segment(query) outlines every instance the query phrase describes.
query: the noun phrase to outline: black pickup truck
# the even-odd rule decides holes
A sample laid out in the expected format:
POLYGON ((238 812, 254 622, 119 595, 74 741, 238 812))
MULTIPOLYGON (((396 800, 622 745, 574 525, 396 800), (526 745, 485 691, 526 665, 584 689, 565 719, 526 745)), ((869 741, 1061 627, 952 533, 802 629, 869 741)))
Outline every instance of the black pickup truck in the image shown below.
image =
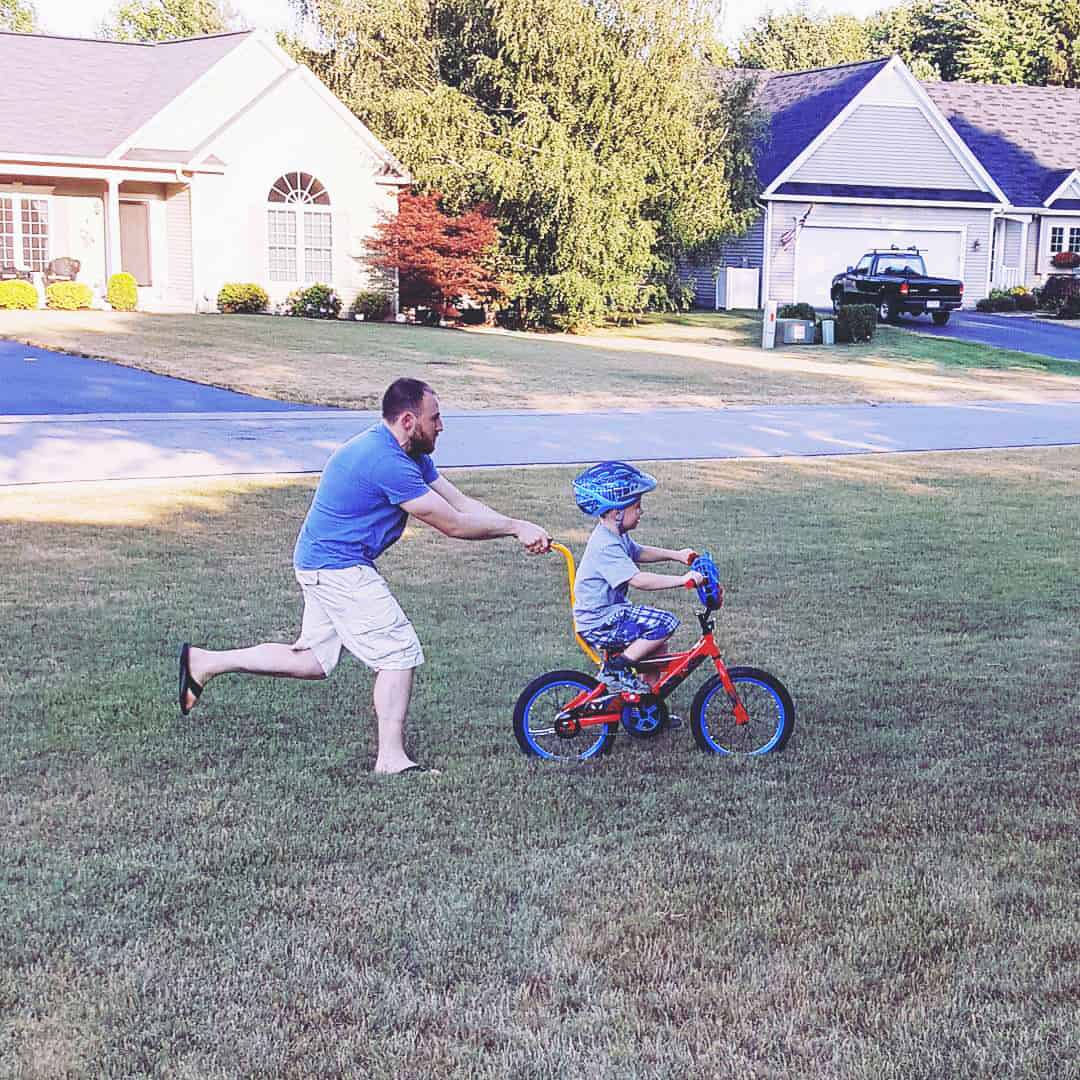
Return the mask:
POLYGON ((875 250, 864 255, 857 264, 832 279, 831 294, 834 310, 838 310, 842 305, 871 304, 877 307, 880 321, 896 321, 901 313, 920 315, 929 312, 938 326, 948 323, 950 312, 962 306, 963 284, 960 280, 928 277, 922 254, 915 250, 875 250))

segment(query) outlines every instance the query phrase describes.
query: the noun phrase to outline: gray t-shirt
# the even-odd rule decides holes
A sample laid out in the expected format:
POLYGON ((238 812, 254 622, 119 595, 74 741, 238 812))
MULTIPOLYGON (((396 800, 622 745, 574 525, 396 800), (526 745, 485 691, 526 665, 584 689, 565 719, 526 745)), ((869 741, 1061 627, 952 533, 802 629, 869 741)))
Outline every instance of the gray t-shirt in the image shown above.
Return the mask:
POLYGON ((591 535, 577 570, 574 589, 575 593, 574 619, 577 631, 589 632, 611 621, 621 610, 630 606, 627 598, 628 582, 638 571, 637 561, 642 549, 626 534, 615 534, 600 521, 591 535))

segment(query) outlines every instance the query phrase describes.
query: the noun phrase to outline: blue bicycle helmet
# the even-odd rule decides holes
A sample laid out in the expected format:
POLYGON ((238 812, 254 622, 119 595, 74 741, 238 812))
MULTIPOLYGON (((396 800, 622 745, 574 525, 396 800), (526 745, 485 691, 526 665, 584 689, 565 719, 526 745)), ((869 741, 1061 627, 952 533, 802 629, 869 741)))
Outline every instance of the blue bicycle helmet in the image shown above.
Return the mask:
POLYGON ((642 495, 655 489, 657 485, 655 478, 632 465, 617 461, 605 461, 585 469, 573 481, 574 496, 578 507, 589 516, 599 516, 611 510, 622 510, 634 504, 642 495))

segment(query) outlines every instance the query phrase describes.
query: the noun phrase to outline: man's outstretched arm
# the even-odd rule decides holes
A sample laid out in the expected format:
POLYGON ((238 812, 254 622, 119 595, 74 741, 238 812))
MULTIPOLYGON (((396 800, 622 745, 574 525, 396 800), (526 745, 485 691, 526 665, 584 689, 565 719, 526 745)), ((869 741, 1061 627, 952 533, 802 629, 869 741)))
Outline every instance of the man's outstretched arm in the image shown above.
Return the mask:
POLYGON ((465 496, 443 477, 438 477, 425 495, 400 504, 406 512, 448 536, 462 539, 481 540, 513 535, 530 553, 542 553, 550 548, 551 539, 545 529, 531 522, 506 516, 479 501, 465 496))

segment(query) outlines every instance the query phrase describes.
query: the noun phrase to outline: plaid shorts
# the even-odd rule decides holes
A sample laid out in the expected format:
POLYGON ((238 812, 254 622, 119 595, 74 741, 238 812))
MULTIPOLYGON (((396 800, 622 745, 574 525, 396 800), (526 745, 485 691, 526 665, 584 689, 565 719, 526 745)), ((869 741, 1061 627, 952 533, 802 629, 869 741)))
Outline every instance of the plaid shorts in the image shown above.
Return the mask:
POLYGON ((638 639, 654 641, 666 638, 673 634, 680 624, 679 618, 669 612, 642 605, 633 605, 621 610, 615 618, 599 627, 581 632, 582 638, 595 648, 610 649, 623 647, 638 639))

